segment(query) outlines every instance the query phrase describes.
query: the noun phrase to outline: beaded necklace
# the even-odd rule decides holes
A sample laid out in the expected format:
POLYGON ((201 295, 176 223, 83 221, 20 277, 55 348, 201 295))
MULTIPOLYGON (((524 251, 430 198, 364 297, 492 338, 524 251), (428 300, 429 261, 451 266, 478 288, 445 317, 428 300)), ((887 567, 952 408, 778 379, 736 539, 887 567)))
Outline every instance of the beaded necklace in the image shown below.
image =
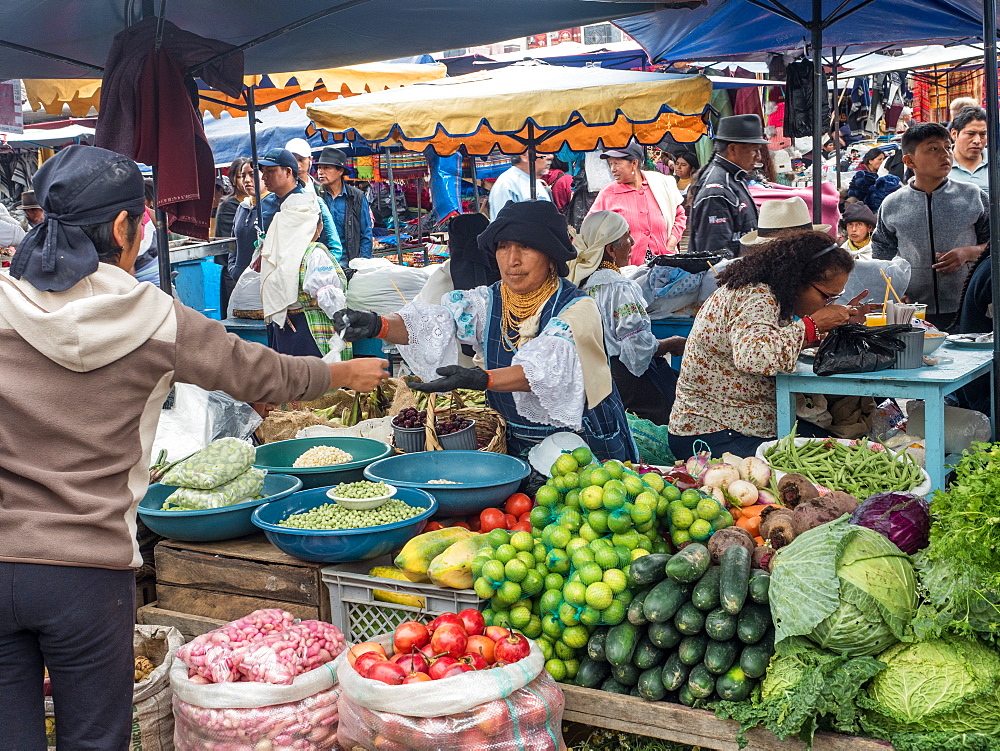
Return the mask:
POLYGON ((517 351, 520 345, 520 325, 526 320, 535 315, 542 306, 555 292, 558 288, 558 278, 551 274, 544 283, 535 291, 524 295, 516 293, 509 289, 505 283, 501 282, 500 288, 501 296, 501 324, 502 342, 506 351, 511 352, 517 351))
POLYGON ((605 260, 600 263, 599 268, 611 270, 620 273, 620 267, 612 261, 605 260))

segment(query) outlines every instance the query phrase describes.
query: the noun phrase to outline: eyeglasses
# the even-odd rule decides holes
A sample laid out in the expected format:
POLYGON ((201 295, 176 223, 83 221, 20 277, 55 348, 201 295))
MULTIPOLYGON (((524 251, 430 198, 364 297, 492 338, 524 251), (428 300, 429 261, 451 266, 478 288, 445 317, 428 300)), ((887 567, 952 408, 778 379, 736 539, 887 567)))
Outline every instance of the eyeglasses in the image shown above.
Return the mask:
POLYGON ((822 295, 825 299, 824 307, 833 303, 843 295, 845 291, 831 295, 810 282, 809 286, 822 295))

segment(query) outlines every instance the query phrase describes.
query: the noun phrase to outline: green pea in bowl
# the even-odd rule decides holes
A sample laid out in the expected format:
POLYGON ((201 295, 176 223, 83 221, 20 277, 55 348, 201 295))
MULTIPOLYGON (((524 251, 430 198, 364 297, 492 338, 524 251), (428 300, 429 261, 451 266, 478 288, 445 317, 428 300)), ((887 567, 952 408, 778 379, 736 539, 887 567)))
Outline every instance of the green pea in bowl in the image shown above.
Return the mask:
POLYGON ((351 497, 338 494, 346 484, 339 485, 331 488, 325 493, 327 497, 339 505, 352 510, 368 510, 377 508, 383 505, 396 494, 397 488, 383 483, 367 483, 373 486, 378 484, 384 485, 389 491, 381 495, 377 495, 365 497, 351 497))

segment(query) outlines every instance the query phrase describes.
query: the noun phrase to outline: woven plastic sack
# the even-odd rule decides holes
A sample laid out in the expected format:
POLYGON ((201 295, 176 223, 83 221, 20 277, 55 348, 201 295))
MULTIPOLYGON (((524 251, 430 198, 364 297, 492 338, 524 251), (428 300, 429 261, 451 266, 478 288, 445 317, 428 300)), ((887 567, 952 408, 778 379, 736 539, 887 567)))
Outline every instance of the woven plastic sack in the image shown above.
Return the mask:
POLYGON ((301 621, 278 633, 268 636, 263 639, 236 649, 233 656, 234 667, 238 670, 243 681, 287 685, 291 685, 296 677, 333 661, 345 648, 345 637, 335 625, 316 620, 301 621))
POLYGON ((642 419, 631 413, 627 413, 627 418, 630 430, 639 450, 640 460, 643 464, 670 466, 674 464, 675 457, 670 449, 668 441, 668 430, 666 426, 658 425, 648 420, 642 419))
POLYGON ((251 467, 235 478, 217 487, 206 490, 183 487, 176 490, 165 500, 164 506, 177 506, 187 509, 205 509, 218 508, 250 500, 259 495, 263 489, 266 470, 251 467))
POLYGON ((186 488, 203 489, 212 489, 229 482, 246 471, 255 461, 255 449, 248 442, 235 438, 221 438, 170 468, 161 479, 164 484, 186 488))
POLYGON ((216 629, 198 636, 177 651, 178 661, 184 665, 191 677, 200 676, 199 682, 223 683, 238 680, 234 653, 237 648, 260 641, 269 636, 289 628, 294 623, 294 615, 277 607, 258 610, 216 629))

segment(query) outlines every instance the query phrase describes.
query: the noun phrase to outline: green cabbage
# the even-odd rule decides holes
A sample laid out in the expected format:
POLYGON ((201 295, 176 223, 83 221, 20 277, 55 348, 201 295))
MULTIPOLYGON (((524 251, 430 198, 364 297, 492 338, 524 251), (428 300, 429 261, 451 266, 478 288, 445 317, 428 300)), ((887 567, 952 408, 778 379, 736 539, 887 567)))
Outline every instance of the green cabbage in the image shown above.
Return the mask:
POLYGON ((898 641, 911 639, 910 623, 917 606, 916 583, 913 568, 906 554, 880 534, 868 528, 851 525, 846 516, 803 533, 778 552, 773 562, 770 589, 770 603, 776 630, 776 645, 781 653, 781 643, 793 636, 804 636, 819 646, 850 657, 875 655, 898 641))
MULTIPOLYGON (((870 682, 867 699, 858 700, 867 709, 862 725, 873 734, 890 740, 896 735, 935 733, 968 734, 987 734, 994 744, 1000 745, 1000 653, 978 640, 953 637, 909 644, 896 644, 876 658, 888 666, 870 682)), ((948 743, 940 748, 962 747, 948 743)))

